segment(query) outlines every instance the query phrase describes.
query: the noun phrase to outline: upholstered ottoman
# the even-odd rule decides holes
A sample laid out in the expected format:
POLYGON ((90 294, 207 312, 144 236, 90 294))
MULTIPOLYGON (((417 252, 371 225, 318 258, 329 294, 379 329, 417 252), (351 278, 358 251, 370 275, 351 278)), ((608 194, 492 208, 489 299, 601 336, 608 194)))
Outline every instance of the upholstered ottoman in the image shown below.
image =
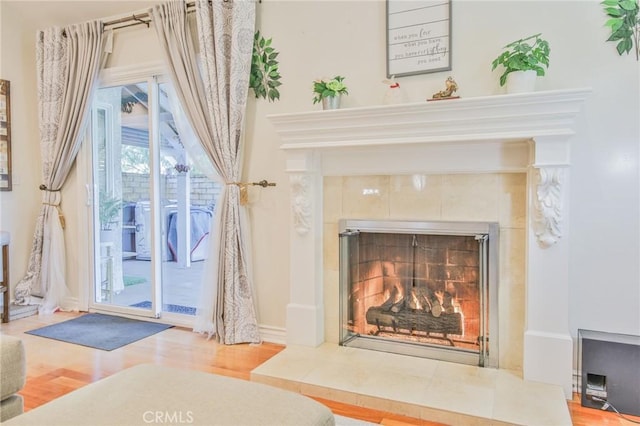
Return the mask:
POLYGON ((0 424, 4 421, 20 414, 23 412, 23 400, 22 396, 16 393, 24 387, 26 374, 25 353, 24 346, 22 340, 16 337, 0 334, 0 420, 0 424))
POLYGON ((312 425, 335 425, 334 416, 327 407, 303 395, 261 384, 202 372, 151 365, 138 365, 79 389, 8 421, 6 425, 70 426, 75 425, 134 425, 167 424, 250 426, 255 425, 293 426, 312 425))

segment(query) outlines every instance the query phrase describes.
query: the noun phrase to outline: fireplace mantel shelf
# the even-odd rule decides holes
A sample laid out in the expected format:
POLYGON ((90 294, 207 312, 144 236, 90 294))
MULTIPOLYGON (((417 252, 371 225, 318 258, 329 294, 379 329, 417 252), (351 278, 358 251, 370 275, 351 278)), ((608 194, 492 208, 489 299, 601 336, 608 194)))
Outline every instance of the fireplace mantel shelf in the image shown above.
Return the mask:
POLYGON ((328 149, 340 147, 355 147, 452 142, 487 141, 513 141, 549 137, 568 137, 574 134, 574 122, 582 104, 592 89, 583 88, 504 95, 498 95, 393 105, 373 106, 309 112, 268 115, 282 141, 281 148, 285 150, 316 149, 328 149))

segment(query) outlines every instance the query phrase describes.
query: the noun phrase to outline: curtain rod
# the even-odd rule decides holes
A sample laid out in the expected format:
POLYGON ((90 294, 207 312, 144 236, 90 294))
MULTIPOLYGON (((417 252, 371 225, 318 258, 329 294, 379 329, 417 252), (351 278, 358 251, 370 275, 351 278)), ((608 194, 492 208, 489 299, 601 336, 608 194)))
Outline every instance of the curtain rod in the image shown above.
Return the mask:
MULTIPOLYGON (((151 18, 148 12, 145 12, 137 14, 133 14, 130 16, 110 21, 104 22, 103 25, 103 29, 109 27, 110 29, 115 30, 137 25, 145 25, 149 27, 151 20, 151 18), (118 25, 120 24, 127 24, 125 25, 118 25)), ((195 2, 186 2, 187 9, 195 7, 195 2)), ((228 2, 233 0, 223 0, 224 2, 228 2)), ((257 0, 258 3, 262 3, 262 0, 257 0)))
POLYGON ((139 14, 132 14, 131 16, 111 21, 103 22, 103 28, 105 29, 109 28, 114 30, 128 27, 138 25, 145 24, 148 28, 151 21, 151 19, 148 12, 144 12, 139 14), (119 24, 127 24, 125 25, 116 26, 119 24))

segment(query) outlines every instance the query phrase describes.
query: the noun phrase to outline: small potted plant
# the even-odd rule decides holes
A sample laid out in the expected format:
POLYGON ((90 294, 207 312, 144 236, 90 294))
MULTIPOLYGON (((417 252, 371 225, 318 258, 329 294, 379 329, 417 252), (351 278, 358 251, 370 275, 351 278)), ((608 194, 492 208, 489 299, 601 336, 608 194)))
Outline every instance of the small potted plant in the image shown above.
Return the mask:
POLYGON ((341 95, 348 95, 348 91, 346 85, 343 83, 344 77, 340 76, 336 76, 330 80, 325 80, 323 79, 314 81, 313 88, 314 95, 313 102, 315 104, 322 101, 323 109, 335 109, 339 108, 341 95))
POLYGON ((114 242, 114 234, 113 236, 114 226, 118 224, 121 211, 122 203, 120 199, 101 191, 100 193, 99 206, 100 234, 102 242, 114 242))
POLYGON ((545 67, 548 68, 550 50, 549 43, 541 37, 540 33, 512 42, 504 47, 505 51, 496 58, 492 63, 492 70, 495 70, 499 65, 503 67, 504 71, 500 78, 500 86, 504 86, 509 78, 507 90, 510 93, 533 91, 536 77, 545 75, 545 67), (514 85, 514 79, 519 77, 524 79, 529 85, 514 85))

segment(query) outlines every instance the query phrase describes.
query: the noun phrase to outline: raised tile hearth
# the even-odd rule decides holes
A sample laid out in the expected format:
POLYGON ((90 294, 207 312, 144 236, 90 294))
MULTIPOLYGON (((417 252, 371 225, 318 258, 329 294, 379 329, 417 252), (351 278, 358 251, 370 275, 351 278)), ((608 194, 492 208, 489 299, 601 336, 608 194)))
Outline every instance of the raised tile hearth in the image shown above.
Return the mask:
POLYGON ((517 373, 502 369, 484 368, 414 357, 340 346, 327 343, 315 348, 304 346, 290 346, 251 372, 251 380, 279 387, 312 396, 450 425, 550 425, 559 426, 572 424, 562 387, 522 380, 517 373))

